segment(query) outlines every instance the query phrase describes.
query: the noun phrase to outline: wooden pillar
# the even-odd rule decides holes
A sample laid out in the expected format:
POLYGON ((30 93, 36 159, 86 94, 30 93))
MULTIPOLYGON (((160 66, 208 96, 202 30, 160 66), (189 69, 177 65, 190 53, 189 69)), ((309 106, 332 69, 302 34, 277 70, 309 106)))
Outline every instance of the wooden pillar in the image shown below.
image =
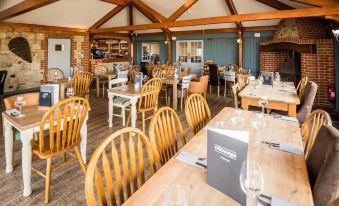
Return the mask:
POLYGON ((170 32, 166 32, 167 49, 167 55, 168 63, 171 64, 172 64, 172 37, 170 32))
POLYGON ((243 33, 242 29, 239 29, 238 32, 238 64, 239 68, 242 67, 243 67, 243 33))

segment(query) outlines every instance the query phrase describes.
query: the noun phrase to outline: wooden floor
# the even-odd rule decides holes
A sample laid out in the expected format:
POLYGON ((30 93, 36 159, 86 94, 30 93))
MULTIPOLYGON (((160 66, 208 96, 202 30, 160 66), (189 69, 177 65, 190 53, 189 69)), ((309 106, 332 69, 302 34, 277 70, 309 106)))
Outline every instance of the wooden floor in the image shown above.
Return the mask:
MULTIPOLYGON (((23 187, 22 178, 21 155, 21 142, 16 140, 15 145, 16 163, 14 167, 14 171, 9 174, 5 174, 5 159, 4 142, 2 129, 1 125, 0 134, 0 163, 0 205, 44 205, 44 179, 32 172, 32 194, 28 197, 24 198, 22 195, 23 187)), ((52 177, 50 201, 49 205, 86 205, 84 182, 85 177, 78 163, 79 162, 74 162, 62 169, 52 173, 52 177)), ((89 115, 88 128, 87 157, 89 160, 98 144, 106 138, 106 137, 122 127, 121 118, 115 117, 113 129, 108 127, 108 99, 96 98, 94 95, 95 91, 91 91, 90 101, 92 110, 89 115)), ((212 117, 226 106, 233 106, 232 99, 227 97, 219 97, 215 95, 208 95, 207 100, 211 110, 212 117)), ((193 136, 188 130, 186 121, 183 110, 177 112, 185 130, 185 133, 189 139, 193 136)), ((46 161, 33 160, 33 166, 40 168, 45 168, 46 161)), ((141 121, 137 121, 137 127, 141 129, 141 121)), ((164 105, 163 101, 161 101, 160 106, 164 105)))

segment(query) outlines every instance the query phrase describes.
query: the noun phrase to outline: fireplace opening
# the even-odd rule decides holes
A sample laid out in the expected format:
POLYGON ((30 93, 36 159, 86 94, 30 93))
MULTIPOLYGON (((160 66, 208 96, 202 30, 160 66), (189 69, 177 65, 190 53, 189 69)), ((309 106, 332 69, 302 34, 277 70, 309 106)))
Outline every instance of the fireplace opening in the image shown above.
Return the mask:
POLYGON ((297 85, 301 78, 301 53, 294 51, 289 50, 285 50, 282 52, 287 53, 287 57, 285 62, 283 66, 278 70, 281 77, 282 82, 283 81, 294 82, 296 86, 297 85))

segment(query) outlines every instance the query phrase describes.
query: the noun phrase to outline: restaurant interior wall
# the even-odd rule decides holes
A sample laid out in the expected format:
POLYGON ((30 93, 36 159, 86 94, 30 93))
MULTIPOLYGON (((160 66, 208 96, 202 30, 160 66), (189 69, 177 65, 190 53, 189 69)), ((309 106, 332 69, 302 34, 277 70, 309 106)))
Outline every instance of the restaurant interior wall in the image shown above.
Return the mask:
MULTIPOLYGON (((204 59, 210 59, 214 60, 216 64, 222 65, 231 64, 237 63, 237 34, 233 32, 228 33, 208 34, 185 35, 181 35, 175 36, 177 40, 204 40, 204 59)), ((257 75, 259 70, 259 44, 261 41, 265 41, 272 38, 274 33, 273 31, 260 31, 260 37, 254 37, 254 32, 244 32, 243 37, 243 48, 244 68, 251 68, 252 74, 257 75)), ((134 44, 135 48, 134 53, 134 60, 136 64, 140 64, 141 60, 141 44, 144 42, 160 42, 160 60, 167 62, 167 46, 165 43, 165 36, 139 36, 134 39, 134 44)), ((172 47, 172 57, 173 62, 176 61, 176 44, 173 40, 172 47)))
POLYGON ((89 66, 88 62, 89 58, 89 40, 88 35, 72 34, 55 34, 48 32, 33 32, 23 31, 21 28, 9 30, 5 26, 5 28, 0 27, 0 46, 1 50, 0 55, 0 70, 8 70, 8 75, 5 84, 5 90, 9 87, 16 87, 23 84, 28 87, 42 80, 46 79, 46 73, 48 59, 47 48, 48 37, 56 38, 61 37, 71 39, 71 66, 73 67, 77 66, 88 70, 89 66), (32 64, 20 58, 10 51, 8 47, 9 41, 16 37, 24 37, 28 42, 32 58, 32 64))

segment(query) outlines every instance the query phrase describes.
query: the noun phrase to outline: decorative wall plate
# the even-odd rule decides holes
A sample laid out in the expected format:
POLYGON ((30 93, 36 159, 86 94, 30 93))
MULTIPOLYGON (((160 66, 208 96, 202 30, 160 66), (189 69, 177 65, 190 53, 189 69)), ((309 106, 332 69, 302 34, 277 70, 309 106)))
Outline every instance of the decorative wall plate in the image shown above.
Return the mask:
POLYGON ((32 63, 32 60, 30 48, 28 41, 25 38, 21 37, 17 37, 12 39, 11 39, 8 45, 9 49, 15 54, 22 59, 30 63, 32 63))

